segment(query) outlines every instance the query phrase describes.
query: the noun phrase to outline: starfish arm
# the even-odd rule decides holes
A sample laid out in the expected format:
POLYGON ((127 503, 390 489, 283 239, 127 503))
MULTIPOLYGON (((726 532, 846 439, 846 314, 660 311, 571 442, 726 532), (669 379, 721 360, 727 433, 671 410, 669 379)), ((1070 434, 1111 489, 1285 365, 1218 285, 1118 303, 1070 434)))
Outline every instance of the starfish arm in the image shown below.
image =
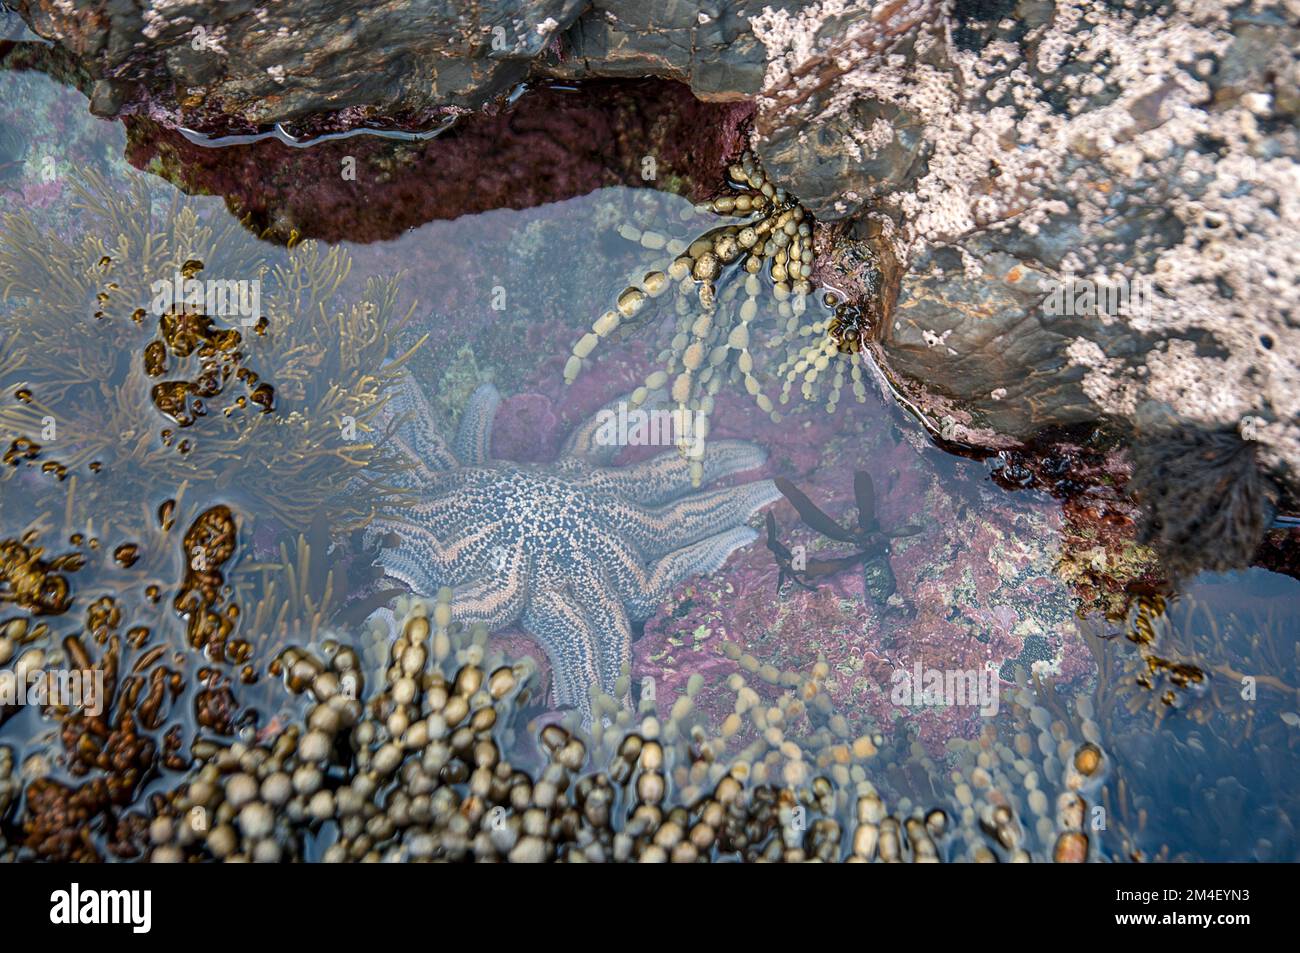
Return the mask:
POLYGON ((399 448, 428 474, 457 467, 458 461, 436 430, 434 411, 411 373, 406 370, 394 381, 379 420, 384 429, 393 428, 393 440, 399 448))
POLYGON ((403 584, 413 592, 429 596, 434 595, 444 580, 434 574, 427 563, 420 559, 417 551, 404 545, 399 548, 388 548, 381 550, 375 564, 383 570, 385 576, 403 584))
POLYGON ((400 502, 380 510, 378 518, 396 524, 422 526, 435 532, 439 538, 450 540, 472 533, 485 524, 498 524, 510 515, 512 498, 507 494, 504 498, 497 492, 504 475, 499 468, 461 468, 453 471, 438 474, 424 486, 417 488, 419 503, 400 502))
POLYGON ((449 474, 439 474, 434 482, 418 488, 425 491, 435 488, 442 492, 423 492, 422 502, 385 507, 376 518, 385 524, 384 531, 404 532, 401 527, 413 525, 437 530, 438 536, 450 539, 482 523, 484 518, 482 509, 468 501, 478 488, 467 477, 478 471, 459 470, 449 474))
POLYGON ((751 543, 758 538, 758 533, 748 527, 736 527, 701 540, 670 553, 657 561, 647 571, 634 561, 618 568, 632 575, 635 582, 630 592, 624 593, 628 613, 633 620, 643 620, 651 617, 676 586, 688 577, 718 571, 734 551, 751 543))
MULTIPOLYGON (((691 480, 692 459, 676 451, 670 451, 645 462, 620 468, 602 468, 592 471, 586 478, 575 482, 580 487, 616 493, 626 499, 646 505, 662 505, 695 490, 691 480)), ((724 476, 757 468, 765 462, 766 454, 758 447, 745 441, 725 440, 709 443, 702 461, 704 469, 702 484, 708 484, 724 476)))
POLYGON ((494 568, 494 572, 479 580, 454 590, 451 607, 453 619, 466 625, 484 624, 490 631, 499 630, 519 620, 524 610, 531 576, 531 561, 523 552, 521 544, 517 543, 494 568))
MULTIPOLYGON (((600 433, 605 426, 609 414, 617 415, 621 406, 631 408, 630 395, 624 395, 605 404, 593 415, 573 430, 562 446, 560 458, 578 458, 593 464, 609 464, 623 448, 618 442, 600 440, 600 433)), ((662 397, 663 390, 652 391, 642 407, 662 397)))
MULTIPOLYGON (((400 489, 408 491, 412 498, 437 501, 450 498, 453 493, 463 490, 471 485, 470 475, 480 472, 459 468, 458 464, 452 469, 436 470, 429 467, 421 456, 394 435, 387 442, 413 464, 410 469, 400 471, 389 478, 389 482, 400 489)), ((403 503, 389 508, 392 512, 404 515, 412 512, 410 505, 403 503)))
POLYGON ((765 480, 696 494, 661 507, 647 508, 630 503, 620 502, 609 507, 616 527, 648 558, 654 558, 744 522, 760 508, 782 498, 772 481, 765 480))
POLYGON ((403 519, 387 516, 376 518, 367 529, 367 537, 373 539, 388 533, 396 533, 401 539, 400 545, 381 549, 376 562, 388 576, 405 584, 418 594, 431 598, 441 586, 462 584, 493 570, 502 546, 494 545, 494 537, 500 530, 499 524, 487 524, 445 545, 426 527, 403 519))
MULTIPOLYGON (((582 564, 576 567, 570 585, 586 617, 590 621, 595 637, 597 674, 601 688, 609 694, 613 694, 615 683, 625 669, 630 669, 632 633, 630 623, 621 598, 600 567, 593 562, 583 560, 582 564)), ((628 699, 624 698, 620 702, 628 705, 628 699)))
POLYGON ((575 599, 563 589, 543 588, 530 594, 521 624, 541 646, 550 661, 556 708, 575 708, 581 712, 585 726, 591 723, 590 688, 599 682, 596 664, 596 635, 589 620, 575 599))
POLYGON ((395 449, 410 465, 409 469, 396 471, 387 477, 387 481, 398 489, 419 492, 423 490, 431 480, 436 478, 438 472, 430 468, 421 457, 404 441, 395 435, 387 439, 388 445, 395 449))
POLYGON ((500 394, 491 383, 483 383, 474 391, 463 410, 454 445, 455 454, 467 467, 480 466, 489 462, 493 421, 500 402, 500 394))

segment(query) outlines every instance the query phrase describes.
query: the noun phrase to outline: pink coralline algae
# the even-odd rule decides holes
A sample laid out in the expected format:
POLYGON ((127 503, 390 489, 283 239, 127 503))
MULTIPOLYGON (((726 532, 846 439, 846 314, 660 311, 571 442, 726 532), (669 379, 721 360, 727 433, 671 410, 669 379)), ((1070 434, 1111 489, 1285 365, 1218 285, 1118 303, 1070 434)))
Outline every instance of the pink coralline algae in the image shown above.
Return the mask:
POLYGON ((97 137, 98 130, 83 120, 84 101, 77 92, 41 82, 33 85, 28 95, 0 103, 0 138, 9 142, 8 148, 0 148, 0 214, 25 209, 51 210, 49 214, 58 215, 57 203, 65 197, 72 170, 102 165, 106 152, 97 137), (33 128, 29 117, 39 113, 40 125, 33 128), (39 135, 31 135, 32 128, 40 129, 39 135))
POLYGON ((166 123, 129 115, 129 161, 138 167, 162 174, 188 191, 223 195, 233 212, 284 239, 291 233, 333 241, 371 242, 391 239, 432 220, 447 220, 498 209, 522 209, 563 200, 615 184, 645 186, 643 157, 655 156, 654 178, 679 182, 702 198, 702 186, 722 178, 727 157, 743 145, 741 128, 753 107, 745 103, 705 103, 694 98, 687 87, 673 82, 646 80, 625 83, 591 82, 580 96, 545 86, 534 87, 507 106, 462 115, 451 128, 436 137, 414 142, 364 135, 320 141, 309 148, 293 148, 271 138, 214 149, 187 140, 166 123))
MULTIPOLYGON (((655 680, 657 690, 677 691, 697 672, 714 688, 742 667, 722 654, 727 641, 779 671, 807 672, 820 658, 832 671, 824 687, 856 731, 902 727, 937 755, 951 737, 975 737, 985 718, 978 705, 899 706, 890 698, 896 672, 922 668, 986 673, 988 665, 1001 672, 1001 689, 1009 689, 1015 665, 1049 679, 1074 679, 1090 671, 1091 660, 1073 625, 1073 594, 1055 572, 1060 516, 1055 504, 1040 497, 1006 492, 994 487, 977 464, 954 464, 934 450, 898 439, 897 416, 882 406, 879 413, 826 418, 810 413, 775 426, 743 401, 719 401, 717 436, 746 435, 769 448, 768 475, 786 475, 841 523, 853 520, 852 472, 860 467, 873 473, 879 519, 886 528, 920 523, 921 533, 894 542, 891 563, 897 590, 883 605, 872 597, 860 569, 841 572, 810 593, 793 586, 777 593, 777 566, 760 541, 734 555, 722 572, 685 584, 645 627, 645 635, 634 647, 634 677, 655 680)), ((774 510, 786 545, 804 545, 809 558, 836 556, 836 545, 802 528, 792 507, 782 501, 774 510)), ((769 702, 788 689, 745 674, 750 684, 769 702)), ((708 687, 697 698, 697 708, 720 718, 730 711, 725 700, 710 708, 708 687)))
POLYGON ((493 453, 495 457, 523 462, 543 462, 554 458, 558 452, 562 433, 558 428, 558 422, 551 399, 541 394, 525 393, 505 399, 498 411, 493 436, 493 453))
MULTIPOLYGON (((769 453, 761 476, 786 476, 841 523, 854 520, 853 470, 868 470, 876 483, 878 518, 886 529, 921 524, 920 534, 895 541, 890 559, 897 592, 882 605, 873 598, 859 568, 825 579, 815 593, 789 586, 777 593, 777 566, 761 540, 734 554, 720 572, 682 584, 633 645, 633 679, 667 698, 681 692, 693 674, 705 679, 695 706, 716 724, 732 710, 725 680, 742 668, 722 651, 728 641, 779 671, 807 672, 820 658, 832 671, 825 688, 856 730, 904 728, 936 754, 951 737, 975 737, 984 719, 976 705, 900 707, 890 699, 895 673, 919 662, 927 669, 1000 672, 1006 689, 1017 665, 1046 678, 1072 680, 1091 672, 1092 660, 1073 626, 1074 595, 1057 573, 1061 524, 1059 505, 1042 494, 1007 492, 990 481, 982 464, 955 461, 917 437, 915 425, 882 401, 850 415, 795 411, 776 424, 749 401, 723 392, 717 398, 710 438, 755 440, 769 453)), ((565 389, 550 361, 525 370, 516 384, 521 392, 503 406, 496 453, 545 460, 554 434, 640 382, 651 363, 643 335, 592 367, 565 389)), ((841 555, 836 544, 802 528, 792 507, 782 501, 773 508, 784 540, 818 559, 841 555)), ((746 680, 769 702, 788 689, 745 673, 746 680)), ((659 448, 628 448, 619 462, 639 459, 659 448)))
POLYGON ((55 179, 50 181, 30 181, 24 184, 20 192, 20 203, 24 208, 43 209, 50 206, 60 199, 63 194, 63 184, 55 179))

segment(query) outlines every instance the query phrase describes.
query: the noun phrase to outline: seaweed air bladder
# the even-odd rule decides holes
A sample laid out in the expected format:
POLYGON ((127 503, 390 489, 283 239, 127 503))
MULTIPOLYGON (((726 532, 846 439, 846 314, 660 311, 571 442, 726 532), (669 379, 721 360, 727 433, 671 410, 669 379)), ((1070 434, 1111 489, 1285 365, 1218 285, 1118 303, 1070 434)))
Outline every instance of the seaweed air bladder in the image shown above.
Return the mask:
MULTIPOLYGON (((764 378, 785 377, 781 402, 788 402, 792 383, 801 379, 800 393, 808 400, 816 398, 822 378, 831 380, 827 409, 833 412, 847 378, 860 402, 866 395, 860 328, 848 329, 848 309, 820 314, 813 293, 812 219, 795 197, 766 176, 753 154, 747 151, 729 170, 730 190, 699 208, 732 222, 708 229, 689 242, 626 222, 618 229, 621 237, 668 256, 617 296, 615 307, 603 313, 575 344, 563 371, 566 384, 573 384, 600 343, 634 322, 644 321, 655 300, 671 292, 676 314, 675 332, 668 348, 660 356, 663 367, 651 373, 630 399, 638 407, 650 393, 667 388, 674 406, 691 414, 696 437, 707 438, 715 397, 728 380, 741 384, 763 412, 781 420, 772 398, 764 392, 764 378), (775 370, 764 366, 770 359, 755 347, 761 335, 771 349, 785 349, 785 361, 775 370), (775 310, 775 327, 763 331, 760 310, 775 310)), ((697 485, 703 468, 696 462, 692 476, 697 485)))

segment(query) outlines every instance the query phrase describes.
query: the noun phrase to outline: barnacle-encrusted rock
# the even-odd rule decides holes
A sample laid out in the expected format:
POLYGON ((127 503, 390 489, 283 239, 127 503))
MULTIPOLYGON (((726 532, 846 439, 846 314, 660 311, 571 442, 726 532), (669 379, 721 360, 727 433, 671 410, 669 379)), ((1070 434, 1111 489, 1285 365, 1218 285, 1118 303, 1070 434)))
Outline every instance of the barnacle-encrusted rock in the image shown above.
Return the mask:
POLYGON ((546 60, 543 68, 550 75, 575 77, 656 75, 686 81, 698 97, 707 100, 729 100, 750 97, 761 87, 766 60, 762 45, 755 39, 749 22, 770 0, 725 0, 719 3, 682 2, 667 4, 648 4, 641 0, 596 0, 561 38, 561 57, 546 60))
POLYGON ((819 0, 799 7, 765 7, 752 18, 750 25, 767 50, 768 60, 756 117, 756 150, 773 176, 797 189, 811 212, 824 220, 846 217, 857 212, 884 187, 893 188, 915 176, 926 151, 922 125, 910 102, 888 98, 862 82, 870 66, 886 57, 893 69, 927 55, 916 43, 918 25, 935 22, 940 5, 932 0, 912 0, 872 5, 819 0))
POLYGON ((1193 426, 1248 428, 1262 464, 1295 485, 1300 451, 1300 338, 1295 330, 1300 213, 1295 203, 1298 22, 1294 7, 1273 3, 1144 5, 1073 0, 1051 4, 955 4, 950 22, 904 36, 890 48, 869 20, 828 3, 800 12, 770 11, 754 22, 770 58, 755 147, 773 176, 791 185, 818 215, 859 213, 903 267, 894 305, 878 341, 887 368, 946 438, 993 446, 1058 426, 1109 417, 1131 425, 1144 401, 1160 403, 1193 426))

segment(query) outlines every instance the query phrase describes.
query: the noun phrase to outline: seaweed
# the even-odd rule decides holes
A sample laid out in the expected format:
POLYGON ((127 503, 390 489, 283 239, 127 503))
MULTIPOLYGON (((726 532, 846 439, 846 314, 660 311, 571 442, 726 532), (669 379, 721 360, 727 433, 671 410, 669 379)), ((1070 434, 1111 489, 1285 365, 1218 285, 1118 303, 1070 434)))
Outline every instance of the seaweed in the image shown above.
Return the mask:
POLYGON ((1187 578, 1203 570, 1225 570, 1249 566, 1274 518, 1279 490, 1263 472, 1257 461, 1257 443, 1246 440, 1233 428, 1212 429, 1190 424, 1163 428, 1140 436, 1134 447, 1134 477, 1129 487, 1142 504, 1145 515, 1140 526, 1139 543, 1153 545, 1173 579, 1187 578))
MULTIPOLYGON (((88 171, 76 188, 75 203, 87 232, 69 241, 40 226, 28 212, 7 215, 0 241, 0 305, 5 308, 4 355, 0 360, 0 433, 28 440, 40 451, 58 450, 59 460, 45 471, 60 479, 78 479, 77 510, 102 525, 133 517, 140 501, 168 495, 184 481, 197 491, 233 498, 293 529, 306 529, 321 511, 335 524, 357 526, 398 493, 393 479, 408 466, 389 448, 366 436, 406 355, 388 360, 394 338, 412 312, 400 313, 398 277, 368 279, 355 301, 341 294, 352 264, 346 250, 293 241, 285 250, 261 241, 223 214, 210 216, 196 199, 160 196, 141 176, 123 186, 88 171), (177 302, 159 307, 159 282, 201 273, 225 280, 257 283, 262 314, 235 323, 177 302)), ((40 452, 19 462, 37 465, 40 452)))
POLYGON ((814 591, 817 587, 808 580, 833 575, 859 564, 863 565, 869 591, 882 602, 894 593, 895 583, 889 560, 892 540, 917 534, 922 528, 912 525, 893 530, 882 529, 876 516, 874 482, 866 471, 856 471, 854 477, 854 495, 857 506, 856 528, 846 528, 823 511, 788 479, 779 476, 774 481, 778 489, 794 507, 804 525, 832 541, 852 544, 856 548, 853 553, 828 559, 805 559, 797 565, 793 552, 780 541, 778 527, 772 513, 767 514, 767 545, 779 567, 778 590, 783 586, 787 577, 803 588, 814 591))

